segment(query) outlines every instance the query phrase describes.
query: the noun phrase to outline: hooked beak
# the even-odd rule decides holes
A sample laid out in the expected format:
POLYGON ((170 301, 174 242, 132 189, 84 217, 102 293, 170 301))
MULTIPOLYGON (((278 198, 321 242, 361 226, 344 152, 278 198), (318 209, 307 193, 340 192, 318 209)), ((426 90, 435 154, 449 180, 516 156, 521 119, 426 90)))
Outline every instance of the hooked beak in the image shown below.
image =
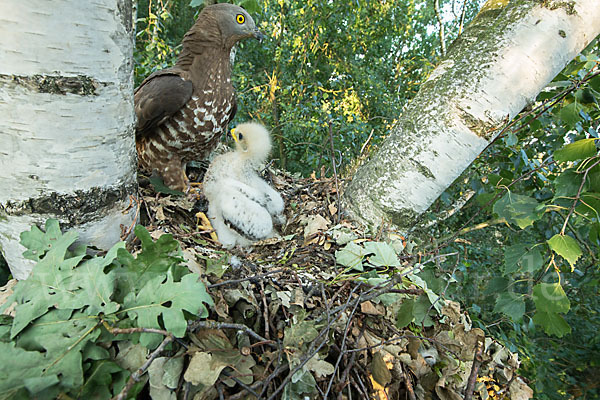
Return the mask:
POLYGON ((254 30, 252 34, 254 38, 258 40, 260 42, 262 42, 265 37, 263 33, 258 30, 258 28, 254 30))

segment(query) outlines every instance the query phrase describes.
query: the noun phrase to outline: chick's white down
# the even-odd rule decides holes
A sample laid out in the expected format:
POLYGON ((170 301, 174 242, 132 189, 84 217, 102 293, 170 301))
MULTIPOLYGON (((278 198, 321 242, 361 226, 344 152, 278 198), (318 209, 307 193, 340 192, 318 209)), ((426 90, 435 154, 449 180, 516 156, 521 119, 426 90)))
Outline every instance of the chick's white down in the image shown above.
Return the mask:
POLYGON ((230 248, 236 245, 246 246, 257 240, 265 239, 276 235, 274 224, 282 225, 285 221, 283 200, 279 193, 258 175, 258 171, 266 160, 271 149, 271 141, 269 133, 264 126, 256 123, 243 123, 231 132, 237 144, 235 150, 216 157, 209 166, 204 179, 203 190, 209 203, 207 215, 223 247, 230 248))

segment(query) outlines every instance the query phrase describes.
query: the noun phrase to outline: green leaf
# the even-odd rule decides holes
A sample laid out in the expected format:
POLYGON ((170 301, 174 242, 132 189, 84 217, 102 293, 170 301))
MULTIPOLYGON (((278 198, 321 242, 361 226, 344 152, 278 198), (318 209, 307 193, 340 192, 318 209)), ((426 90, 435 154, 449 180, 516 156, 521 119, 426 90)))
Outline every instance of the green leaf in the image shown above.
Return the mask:
POLYGON ((62 235, 58 221, 54 219, 47 219, 45 226, 45 232, 41 231, 37 226, 33 226, 29 231, 22 232, 20 235, 20 241, 23 246, 28 249, 23 253, 24 257, 38 262, 48 250, 49 251, 56 242, 62 235))
POLYGON ((515 322, 517 322, 521 320, 525 312, 525 302, 522 296, 511 292, 503 292, 497 297, 494 309, 494 312, 498 313, 502 313, 508 316, 515 322))
MULTIPOLYGON (((187 323, 183 313, 184 310, 203 319, 209 314, 205 304, 214 305, 211 297, 207 294, 205 286, 196 274, 185 275, 180 282, 173 282, 172 274, 167 274, 167 278, 164 283, 164 277, 157 276, 146 284, 137 295, 130 293, 124 300, 127 313, 131 319, 137 321, 136 325, 140 327, 162 329, 158 317, 162 317, 164 328, 178 337, 183 337, 186 331, 187 323)), ((143 333, 140 337, 140 343, 149 348, 155 347, 161 339, 158 334, 143 333)))
POLYGON ((13 338, 25 328, 29 323, 47 312, 48 308, 55 307, 61 309, 78 309, 87 303, 87 296, 74 295, 74 291, 78 288, 78 283, 74 278, 72 270, 82 259, 84 255, 65 259, 68 247, 74 243, 78 236, 76 232, 67 232, 67 233, 54 238, 54 243, 50 249, 34 268, 32 274, 27 280, 21 281, 15 286, 13 294, 6 304, 16 301, 16 312, 11 331, 11 338, 13 338))
MULTIPOLYGON (((153 185, 154 189, 157 193, 161 193, 166 194, 181 196, 185 194, 183 192, 171 189, 167 186, 163 182, 162 178, 155 176, 153 176, 149 178, 150 183, 153 185)), ((201 4, 204 0, 200 0, 201 4)), ((192 0, 193 3, 194 0, 192 0)))
POLYGON ((560 149, 554 152, 554 159, 560 162, 573 161, 584 159, 595 156, 597 153, 594 137, 589 139, 583 139, 567 145, 560 149))
POLYGON ((109 399, 121 389, 121 387, 114 387, 112 393, 110 389, 113 384, 114 379, 113 375, 120 374, 126 375, 126 371, 114 362, 109 360, 99 360, 101 361, 94 362, 87 376, 84 384, 79 390, 77 398, 84 399, 109 399))
POLYGON ((559 337, 561 337, 571 332, 571 328, 568 324, 560 314, 543 312, 536 312, 533 317, 533 321, 536 325, 541 326, 548 335, 553 335, 559 337))
POLYGON ((203 4, 205 0, 191 0, 189 4, 190 7, 198 7, 203 4))
MULTIPOLYGON (((126 267, 126 271, 119 271, 119 294, 116 299, 122 302, 124 297, 131 292, 137 293, 142 288, 150 281, 157 277, 164 277, 168 271, 178 267, 184 260, 174 254, 179 247, 178 242, 169 234, 162 235, 154 242, 147 230, 144 227, 137 225, 134 231, 136 236, 140 239, 142 250, 135 258, 124 249, 117 251, 117 260, 126 267)), ((180 267, 181 270, 186 270, 185 267, 180 267)))
POLYGON ((567 260, 572 268, 577 260, 582 254, 582 250, 581 250, 579 245, 575 239, 567 235, 556 234, 550 239, 547 242, 552 250, 567 260))
POLYGON ((37 389, 48 391, 49 385, 53 385, 59 381, 57 374, 45 374, 40 383, 40 378, 43 374, 43 367, 45 359, 43 353, 36 351, 28 351, 19 347, 13 342, 5 343, 0 341, 0 353, 5 361, 0 363, 0 398, 4 399, 21 398, 28 398, 33 397, 28 393, 35 394, 37 389), (11 359, 11 363, 6 361, 11 359))
POLYGON ((580 198, 580 204, 576 207, 576 211, 581 214, 586 215, 597 220, 600 220, 600 193, 583 193, 580 198))
POLYGON ((73 313, 69 310, 52 310, 41 317, 20 334, 17 342, 19 346, 27 350, 43 350, 44 358, 40 361, 40 365, 45 372, 40 375, 53 374, 60 376, 60 385, 73 389, 80 387, 83 383, 82 354, 83 349, 88 345, 93 346, 93 341, 101 334, 98 328, 98 320, 78 311, 73 313))
POLYGON ((573 127, 581 118, 579 113, 581 106, 577 102, 573 102, 565 106, 559 111, 559 116, 569 127, 573 127))
POLYGON ((240 3, 240 6, 244 8, 247 12, 252 14, 261 12, 261 8, 256 0, 245 0, 240 3))
POLYGON ((577 173, 572 169, 568 169, 564 171, 554 180, 555 194, 556 197, 563 196, 574 196, 578 191, 582 181, 583 175, 577 173))
POLYGON ((533 293, 533 298, 537 311, 552 313, 567 313, 570 308, 570 302, 565 293, 560 283, 541 283, 534 286, 533 293))
POLYGON ((414 311, 415 299, 403 299, 400 307, 397 313, 396 324, 397 329, 401 329, 405 327, 413 321, 414 317, 414 311))
POLYGON ((109 314, 115 312, 118 308, 118 304, 110 300, 114 291, 116 275, 112 272, 104 273, 104 269, 114 261, 118 250, 124 248, 124 243, 118 243, 103 257, 96 257, 83 261, 84 253, 70 258, 68 248, 76 241, 78 234, 73 231, 68 232, 63 235, 57 225, 40 237, 45 241, 52 241, 52 246, 34 268, 31 276, 26 280, 18 282, 8 304, 17 301, 16 312, 11 331, 11 337, 15 337, 31 322, 45 313, 51 308, 66 310, 73 310, 88 307, 88 312, 93 315, 101 313, 109 314))
POLYGON ((368 253, 363 247, 353 242, 349 242, 346 246, 339 250, 335 251, 336 262, 341 265, 347 267, 361 271, 363 271, 362 260, 368 253))
POLYGON ((532 225, 534 221, 540 219, 543 214, 543 206, 534 199, 530 197, 509 192, 508 192, 494 204, 493 211, 501 217, 505 218, 509 222, 516 224, 522 229, 532 225))
POLYGON ((384 242, 367 242, 364 246, 365 250, 369 253, 373 254, 373 256, 369 257, 369 262, 376 266, 391 267, 395 267, 400 266, 400 262, 398 258, 394 249, 388 244, 384 242))
POLYGON ((300 348, 304 345, 309 343, 313 340, 318 336, 318 331, 314 321, 302 321, 285 328, 284 333, 284 337, 283 344, 287 347, 300 348))
POLYGON ((505 261, 503 275, 509 275, 519 271, 531 273, 538 271, 543 266, 544 260, 538 248, 530 244, 519 243, 505 248, 504 257, 505 261))

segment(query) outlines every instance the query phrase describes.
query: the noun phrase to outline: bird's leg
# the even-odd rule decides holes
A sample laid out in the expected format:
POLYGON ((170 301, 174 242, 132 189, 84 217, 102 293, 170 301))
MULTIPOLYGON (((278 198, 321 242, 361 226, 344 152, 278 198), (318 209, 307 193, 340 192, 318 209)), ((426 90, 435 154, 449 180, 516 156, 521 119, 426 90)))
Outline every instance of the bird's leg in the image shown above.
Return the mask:
POLYGON ((201 230, 209 232, 209 234, 212 240, 216 242, 219 242, 218 237, 212 225, 206 215, 202 212, 198 212, 197 214, 196 212, 197 222, 197 227, 203 229, 201 230), (202 224, 200 224, 200 221, 202 221, 202 224))
POLYGON ((188 191, 190 186, 189 181, 186 175, 184 166, 179 158, 173 158, 159 168, 159 172, 163 179, 164 184, 171 189, 180 191, 184 193, 188 191))

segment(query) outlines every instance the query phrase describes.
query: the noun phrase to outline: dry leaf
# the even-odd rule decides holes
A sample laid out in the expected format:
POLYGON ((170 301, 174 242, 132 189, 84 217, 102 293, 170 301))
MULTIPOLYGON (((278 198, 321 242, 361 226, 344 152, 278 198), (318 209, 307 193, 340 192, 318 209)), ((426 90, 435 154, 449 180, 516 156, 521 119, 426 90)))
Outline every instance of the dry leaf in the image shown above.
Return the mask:
POLYGON ((334 203, 330 203, 328 207, 330 213, 333 217, 337 212, 338 210, 335 204, 334 203))

